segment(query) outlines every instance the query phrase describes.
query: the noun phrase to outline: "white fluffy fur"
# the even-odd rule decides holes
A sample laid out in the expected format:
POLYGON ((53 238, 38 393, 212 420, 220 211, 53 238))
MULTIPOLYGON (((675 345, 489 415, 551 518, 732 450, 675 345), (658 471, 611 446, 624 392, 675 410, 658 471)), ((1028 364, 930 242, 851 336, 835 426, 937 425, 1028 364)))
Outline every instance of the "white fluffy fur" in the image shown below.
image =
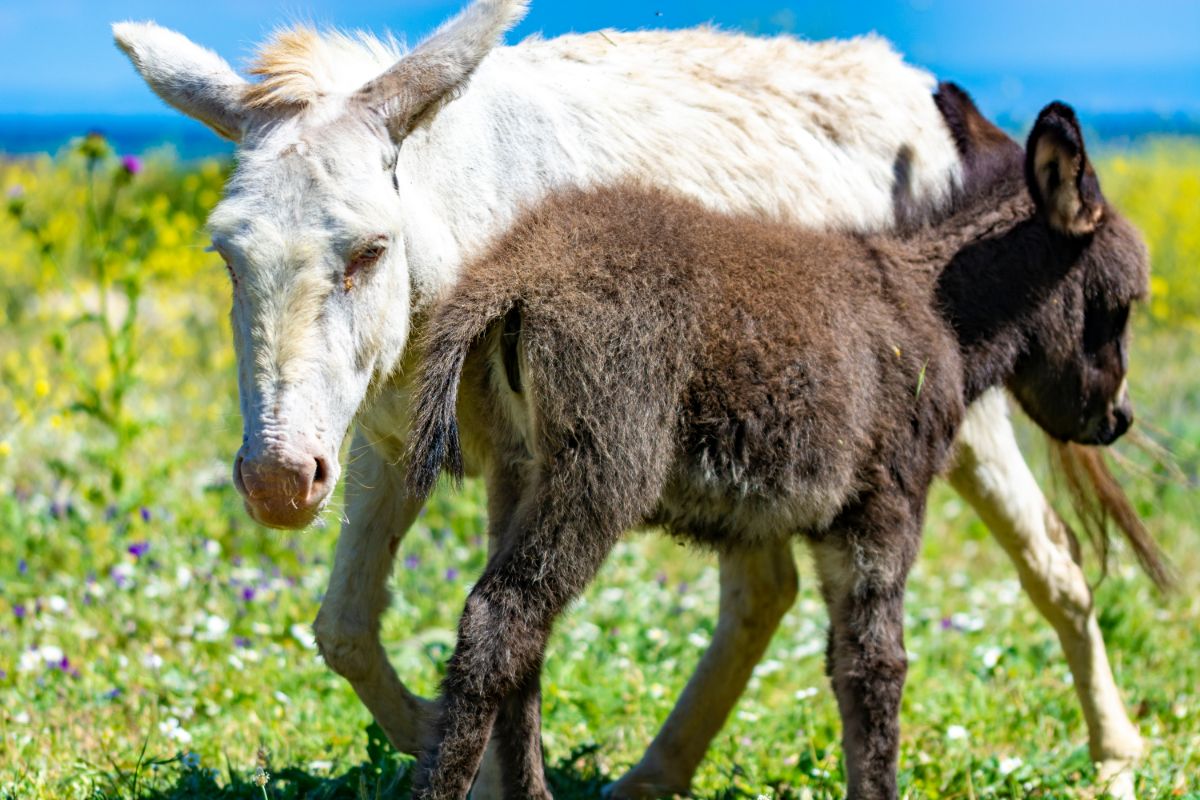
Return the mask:
POLYGON ((328 95, 350 95, 404 57, 404 50, 393 38, 381 39, 363 32, 328 31, 321 33, 299 26, 277 31, 259 49, 248 71, 262 79, 251 86, 246 99, 249 106, 267 109, 309 105, 328 95))
POLYGON ((241 98, 248 83, 235 73, 226 62, 213 52, 195 44, 180 34, 151 23, 122 22, 112 25, 115 42, 127 55, 149 85, 165 102, 208 125, 225 138, 238 139, 245 121, 241 98))
MULTIPOLYGON (((389 43, 343 36, 308 38, 260 59, 262 83, 249 110, 229 108, 229 97, 245 90, 222 60, 155 26, 118 26, 118 39, 155 90, 173 105, 228 134, 231 117, 244 128, 238 168, 209 226, 240 277, 234 311, 248 452, 280 447, 335 456, 353 417, 360 421, 359 442, 374 446, 350 467, 349 508, 332 581, 315 628, 329 665, 348 677, 398 747, 418 740, 419 708, 387 664, 377 636, 390 558, 414 513, 399 496, 397 459, 407 424, 407 373, 400 369, 412 315, 453 283, 462 265, 520 211, 558 185, 601 183, 627 174, 675 188, 719 209, 752 212, 815 226, 867 230, 895 225, 895 196, 929 207, 945 201, 962 177, 955 149, 930 96, 935 82, 876 37, 808 44, 789 37, 759 39, 710 29, 572 35, 486 51, 525 3, 479 0, 435 35, 426 68, 440 61, 459 86, 408 132, 398 152, 360 103, 360 84, 387 71, 391 79, 406 74, 389 43), (341 273, 353 243, 383 235, 392 243, 385 258, 346 292, 341 273), (394 163, 398 192, 383 167, 394 163)), ((684 742, 723 717, 736 694, 727 687, 749 675, 745 664, 725 647, 744 640, 736 631, 763 601, 751 590, 744 601, 756 608, 722 609, 721 636, 656 745, 625 785, 631 795, 689 777, 695 764, 676 764, 674 776, 657 780, 671 753, 696 752, 684 742)), ((1025 469, 1005 417, 990 432, 986 421, 964 427, 965 445, 982 468, 962 471, 962 490, 1008 538, 1058 559, 1044 535, 1017 531, 1052 513, 1036 486, 1006 495, 971 483, 1025 469), (1037 512, 1004 507, 1013 501, 1037 512)), ((757 580, 749 567, 725 563, 732 592, 757 580)), ((1072 646, 1102 647, 1087 629, 1095 617, 1080 616, 1072 646)), ((1046 597, 1054 595, 1060 575, 1031 572, 1046 597)), ((1106 719, 1126 719, 1115 694, 1105 692, 1106 719)), ((393 83, 398 107, 412 107, 410 87, 393 83)), ((1092 753, 1098 759, 1128 759, 1129 747, 1092 753)))

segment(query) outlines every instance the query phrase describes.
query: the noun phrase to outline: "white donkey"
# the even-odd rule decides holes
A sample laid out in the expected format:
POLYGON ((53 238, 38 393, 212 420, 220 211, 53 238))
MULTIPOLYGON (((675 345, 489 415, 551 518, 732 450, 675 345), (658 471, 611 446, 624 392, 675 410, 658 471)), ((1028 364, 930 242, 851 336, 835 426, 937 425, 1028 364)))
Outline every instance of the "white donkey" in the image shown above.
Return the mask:
MULTIPOLYGON (((518 210, 558 186, 600 183, 632 174, 693 196, 712 206, 832 228, 867 230, 899 225, 951 200, 962 175, 956 149, 931 97, 933 77, 906 64, 878 37, 808 44, 789 37, 753 38, 707 29, 574 35, 500 48, 499 39, 525 11, 525 0, 478 0, 406 55, 390 42, 297 29, 277 35, 263 47, 247 82, 212 52, 152 23, 115 25, 115 39, 162 99, 239 144, 237 167, 208 225, 230 272, 244 437, 233 474, 251 516, 269 526, 300 528, 324 507, 339 476, 339 448, 352 422, 358 422, 349 469, 348 506, 329 587, 314 628, 327 664, 347 679, 399 750, 414 754, 421 743, 428 705, 405 688, 387 660, 378 635, 393 558, 420 505, 406 496, 401 459, 408 422, 407 343, 432 300, 454 282, 462 264, 509 224, 518 210)), ((1024 588, 1061 637, 1089 729, 1091 754, 1111 788, 1132 795, 1131 766, 1143 748, 1114 683, 1084 575, 1073 558, 1070 537, 1038 488, 1015 443, 1004 396, 993 392, 973 407, 949 481, 979 513, 1016 564, 1024 588)), ((615 797, 647 797, 686 791, 712 737, 717 733, 796 593, 797 577, 790 548, 774 544, 758 552, 722 557, 719 622, 713 640, 675 708, 640 763, 611 789, 615 797)))

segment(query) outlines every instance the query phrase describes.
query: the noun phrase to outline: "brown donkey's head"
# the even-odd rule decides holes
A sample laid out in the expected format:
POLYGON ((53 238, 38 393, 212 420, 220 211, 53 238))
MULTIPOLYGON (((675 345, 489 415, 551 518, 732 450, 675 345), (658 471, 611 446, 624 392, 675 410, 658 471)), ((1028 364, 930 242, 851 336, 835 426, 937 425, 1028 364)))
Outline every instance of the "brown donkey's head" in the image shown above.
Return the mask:
POLYGON ((1064 282, 1039 309, 1009 385, 1030 418, 1057 439, 1085 444, 1111 444, 1132 424, 1133 413, 1126 387, 1129 312, 1132 304, 1146 295, 1148 280, 1148 254, 1138 232, 1106 202, 1086 153, 1082 133, 1072 108, 1056 102, 1043 109, 1030 135, 1025 154, 1025 178, 1036 208, 1033 224, 1044 227, 1055 265, 1066 269, 1064 282))

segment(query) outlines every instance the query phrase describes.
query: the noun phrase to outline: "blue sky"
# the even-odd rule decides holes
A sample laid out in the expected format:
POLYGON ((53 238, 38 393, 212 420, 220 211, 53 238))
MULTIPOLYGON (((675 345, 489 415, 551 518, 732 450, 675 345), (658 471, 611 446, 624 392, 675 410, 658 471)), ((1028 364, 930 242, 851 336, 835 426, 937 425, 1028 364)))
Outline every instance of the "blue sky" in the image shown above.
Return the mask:
MULTIPOLYGON (((1098 0, 1063 2, 1046 0, 865 0, 861 2, 821 2, 682 0, 533 0, 531 13, 510 38, 601 28, 684 27, 708 21, 761 34, 785 31, 813 39, 876 31, 892 39, 910 60, 966 85, 988 113, 1026 117, 1050 99, 1061 98, 1090 113, 1136 111, 1200 113, 1200 3, 1193 0, 1098 0)), ((297 20, 392 31, 414 41, 459 7, 457 0, 276 0, 192 0, 188 2, 151 2, 147 0, 0 0, 0 113, 169 113, 148 91, 110 41, 108 23, 123 19, 152 19, 181 31, 240 65, 262 35, 278 24, 297 20)))

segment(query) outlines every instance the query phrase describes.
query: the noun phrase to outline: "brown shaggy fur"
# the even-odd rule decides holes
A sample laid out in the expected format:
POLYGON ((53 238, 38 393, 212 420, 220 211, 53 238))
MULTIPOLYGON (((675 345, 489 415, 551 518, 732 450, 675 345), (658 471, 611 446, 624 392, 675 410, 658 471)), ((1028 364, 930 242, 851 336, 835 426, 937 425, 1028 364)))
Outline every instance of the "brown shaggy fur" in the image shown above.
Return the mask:
POLYGON ((963 121, 958 143, 969 169, 965 194, 947 218, 901 237, 818 233, 716 213, 660 191, 628 186, 562 193, 525 215, 466 275, 431 318, 408 464, 413 491, 425 495, 443 466, 461 472, 460 442, 485 465, 496 549, 466 604, 443 689, 440 724, 415 777, 415 798, 464 798, 494 725, 501 738, 506 788, 514 797, 547 797, 537 751, 538 679, 548 633, 558 613, 587 585, 623 531, 647 523, 719 549, 803 534, 812 546, 830 619, 828 669, 841 711, 850 797, 895 798, 900 702, 906 669, 902 624, 903 585, 918 548, 928 485, 945 462, 967 404, 991 386, 1008 385, 1034 419, 1058 438, 1107 444, 1123 432, 1132 417, 1123 394, 1127 307, 1146 291, 1146 254, 1136 232, 1100 198, 1073 112, 1059 103, 1046 107, 1031 135, 1027 154, 980 116, 965 94, 949 85, 938 93, 943 113, 963 121))

